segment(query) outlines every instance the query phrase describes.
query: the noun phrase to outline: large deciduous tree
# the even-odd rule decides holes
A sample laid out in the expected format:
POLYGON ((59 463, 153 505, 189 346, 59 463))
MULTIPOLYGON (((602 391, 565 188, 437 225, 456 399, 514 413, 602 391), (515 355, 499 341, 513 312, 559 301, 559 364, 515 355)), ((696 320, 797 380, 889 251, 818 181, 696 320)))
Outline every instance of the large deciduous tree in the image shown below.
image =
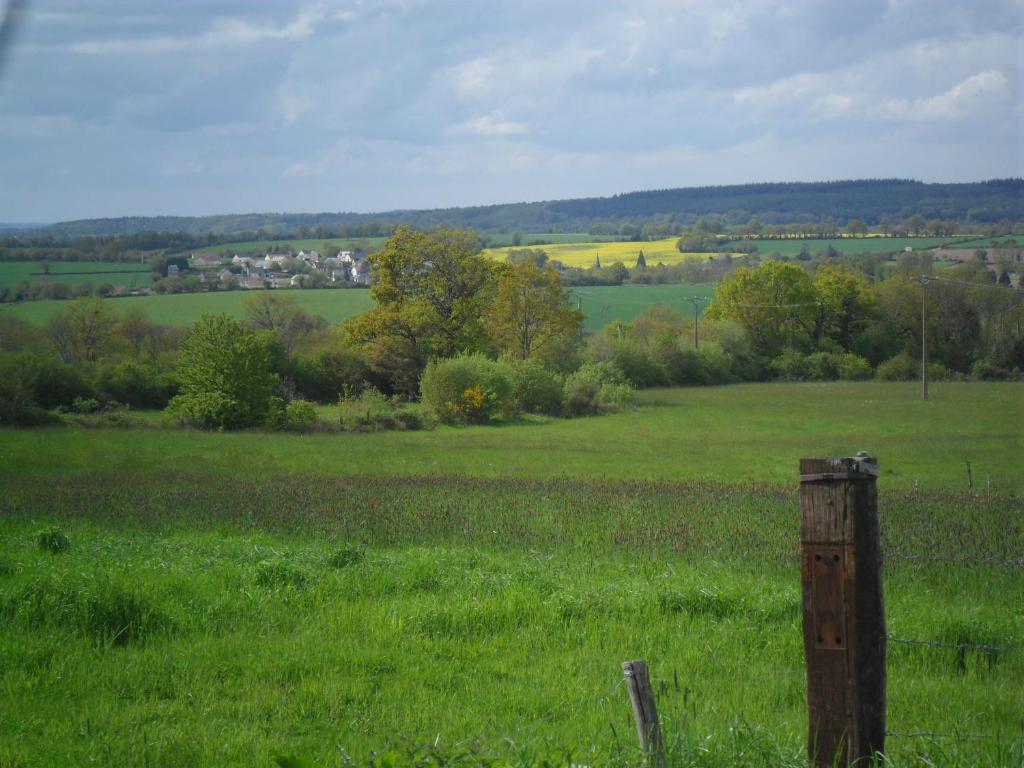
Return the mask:
POLYGON ((813 332, 817 309, 817 296, 811 277, 798 265, 777 261, 769 261, 754 269, 742 267, 719 283, 705 316, 709 319, 726 319, 736 321, 746 330, 757 353, 767 357, 776 357, 786 346, 803 345, 813 332))
POLYGON ((497 281, 496 294, 487 314, 487 328, 498 351, 525 360, 543 353, 561 337, 578 335, 583 319, 581 311, 571 308, 557 273, 551 269, 540 269, 533 260, 503 267, 497 281))
POLYGON ((418 232, 403 226, 386 243, 381 252, 369 257, 376 283, 370 293, 377 305, 346 324, 347 337, 363 349, 370 367, 388 379, 395 390, 414 396, 421 372, 432 357, 450 357, 460 353, 484 350, 489 339, 483 320, 493 292, 495 263, 481 255, 478 238, 471 232, 441 230, 431 233, 418 232))

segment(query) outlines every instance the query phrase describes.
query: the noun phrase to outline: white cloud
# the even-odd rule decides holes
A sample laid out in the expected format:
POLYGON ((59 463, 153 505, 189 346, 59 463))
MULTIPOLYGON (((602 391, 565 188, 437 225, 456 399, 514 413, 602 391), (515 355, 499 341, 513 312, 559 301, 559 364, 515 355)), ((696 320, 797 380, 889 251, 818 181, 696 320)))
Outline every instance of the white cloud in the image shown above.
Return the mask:
POLYGON ((223 18, 214 20, 207 31, 197 36, 171 36, 103 39, 72 42, 62 49, 84 55, 111 55, 167 53, 195 50, 219 50, 230 47, 249 46, 269 41, 283 41, 298 42, 309 38, 315 33, 318 24, 329 17, 327 10, 322 4, 305 7, 288 23, 283 26, 256 24, 241 18, 223 18))
POLYGON ((506 120, 500 112, 496 111, 489 114, 473 118, 451 128, 450 132, 458 134, 472 134, 487 137, 501 137, 525 134, 529 132, 529 125, 521 122, 506 120))
POLYGON ((930 97, 913 99, 889 99, 882 105, 885 115, 898 119, 913 121, 955 121, 964 118, 987 101, 1005 95, 1009 92, 1007 79, 1000 71, 988 70, 971 76, 944 92, 930 97))

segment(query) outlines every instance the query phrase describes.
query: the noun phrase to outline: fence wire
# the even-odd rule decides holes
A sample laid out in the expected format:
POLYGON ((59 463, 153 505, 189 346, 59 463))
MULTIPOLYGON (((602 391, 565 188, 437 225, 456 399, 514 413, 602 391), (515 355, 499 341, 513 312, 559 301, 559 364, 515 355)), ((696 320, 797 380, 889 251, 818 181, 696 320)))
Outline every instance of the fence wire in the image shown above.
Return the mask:
POLYGON ((897 560, 924 563, 930 562, 947 563, 957 565, 994 566, 1016 568, 1024 568, 1024 558, 1016 559, 1011 559, 991 557, 982 558, 970 557, 958 557, 923 555, 914 555, 891 551, 882 553, 885 560, 897 560))
POLYGON ((904 638, 887 635, 887 640, 891 642, 935 648, 943 649, 964 650, 975 650, 990 653, 1003 653, 1008 652, 1020 647, 1020 643, 1000 647, 983 644, 969 643, 953 643, 930 640, 904 638))

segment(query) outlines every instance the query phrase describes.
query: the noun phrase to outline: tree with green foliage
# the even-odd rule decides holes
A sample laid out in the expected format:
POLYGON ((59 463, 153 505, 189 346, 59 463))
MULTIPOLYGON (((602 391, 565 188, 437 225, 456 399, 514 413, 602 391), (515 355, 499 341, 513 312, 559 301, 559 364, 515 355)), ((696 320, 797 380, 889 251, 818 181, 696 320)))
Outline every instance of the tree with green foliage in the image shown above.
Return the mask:
POLYGON ((817 349, 824 341, 831 341, 844 351, 850 351, 856 336, 865 329, 871 318, 874 302, 870 284, 863 276, 847 268, 832 264, 824 264, 818 268, 813 282, 817 298, 817 309, 812 332, 812 342, 817 349))
POLYGON ((770 260, 755 269, 742 267, 719 283, 706 313, 705 318, 732 320, 740 324, 748 333, 755 351, 765 357, 776 357, 784 348, 805 342, 810 336, 817 312, 817 297, 811 277, 800 267, 794 264, 770 260))
POLYGON ((644 254, 641 249, 638 254, 637 260, 635 265, 637 269, 646 269, 647 265, 646 260, 644 254))
POLYGON ((416 393, 421 372, 432 357, 451 357, 459 353, 483 350, 488 344, 488 336, 483 319, 492 298, 496 263, 481 255, 477 236, 472 232, 440 230, 431 233, 419 232, 403 226, 387 241, 381 251, 369 258, 376 282, 370 293, 377 306, 345 324, 348 339, 364 351, 371 368, 388 379, 393 389, 411 396, 416 393))
POLYGON ((535 357, 562 336, 577 336, 583 320, 582 312, 571 308, 557 272, 551 269, 540 269, 532 260, 503 268, 498 277, 495 297, 487 313, 487 328, 495 346, 499 351, 523 360, 535 357))
POLYGON ((278 381, 271 369, 272 359, 267 337, 256 333, 224 314, 201 316, 182 341, 178 369, 181 391, 170 403, 170 408, 182 421, 207 428, 233 429, 260 425, 266 420, 278 381))

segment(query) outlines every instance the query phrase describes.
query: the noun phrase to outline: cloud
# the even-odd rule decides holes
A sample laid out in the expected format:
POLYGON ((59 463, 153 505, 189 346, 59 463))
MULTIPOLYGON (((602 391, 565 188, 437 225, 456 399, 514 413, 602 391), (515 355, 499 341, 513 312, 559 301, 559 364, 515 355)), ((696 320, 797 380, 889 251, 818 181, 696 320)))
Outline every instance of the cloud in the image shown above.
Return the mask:
POLYGON ((450 132, 456 134, 471 134, 486 137, 501 137, 527 134, 530 129, 528 124, 505 119, 498 110, 487 115, 475 117, 453 127, 450 132))
POLYGON ((885 114, 896 119, 915 121, 956 121, 965 118, 988 101, 1007 95, 1009 91, 1007 78, 999 71, 989 70, 971 76, 944 92, 930 97, 911 99, 889 99, 883 106, 885 114))
POLYGON ((283 26, 253 23, 243 18, 222 18, 214 20, 208 30, 196 36, 168 36, 98 39, 71 42, 64 50, 76 54, 102 56, 173 53, 177 52, 219 50, 232 47, 251 46, 266 42, 280 41, 295 42, 306 40, 314 34, 318 24, 329 18, 352 18, 344 14, 329 15, 324 5, 315 5, 303 9, 289 22, 283 26))

